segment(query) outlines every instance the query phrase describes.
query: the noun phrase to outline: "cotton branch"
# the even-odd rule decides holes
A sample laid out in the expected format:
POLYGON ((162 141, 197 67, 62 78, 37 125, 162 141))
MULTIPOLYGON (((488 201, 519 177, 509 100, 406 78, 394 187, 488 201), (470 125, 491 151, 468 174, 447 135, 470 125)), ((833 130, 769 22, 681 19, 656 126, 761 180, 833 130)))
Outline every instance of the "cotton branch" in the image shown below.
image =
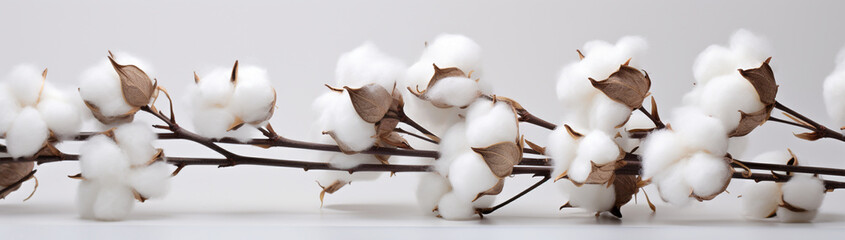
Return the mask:
POLYGON ((845 135, 839 132, 829 128, 784 105, 776 101, 775 104, 775 108, 784 112, 786 116, 792 118, 795 122, 791 122, 781 119, 770 117, 769 119, 777 122, 799 127, 813 131, 808 133, 796 134, 797 137, 808 140, 816 140, 822 138, 830 138, 845 142, 845 135))

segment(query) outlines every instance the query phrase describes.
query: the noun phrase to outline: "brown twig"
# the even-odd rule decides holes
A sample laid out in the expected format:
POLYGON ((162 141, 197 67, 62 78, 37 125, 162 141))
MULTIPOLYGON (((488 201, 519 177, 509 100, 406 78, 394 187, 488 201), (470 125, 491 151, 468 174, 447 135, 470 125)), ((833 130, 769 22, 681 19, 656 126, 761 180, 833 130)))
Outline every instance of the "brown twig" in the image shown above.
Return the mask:
POLYGON ((641 112, 652 121, 655 125, 655 129, 661 129, 665 128, 665 124, 659 119, 658 119, 649 112, 643 107, 642 106, 637 109, 641 112))
POLYGON ((516 195, 501 203, 489 208, 477 209, 478 213, 482 215, 489 214, 503 207, 521 197, 530 192, 549 180, 551 178, 549 174, 541 176, 544 178, 539 181, 516 195))
MULTIPOLYGON (((816 136, 820 138, 829 138, 834 139, 845 142, 845 135, 837 131, 835 131, 811 119, 784 105, 777 101, 775 103, 775 108, 780 110, 790 115, 807 124, 809 126, 800 126, 816 133, 816 136)), ((785 120, 778 119, 774 121, 776 122, 784 123, 785 120)), ((799 125, 803 125, 805 124, 796 123, 792 124, 789 124, 794 126, 799 125)))

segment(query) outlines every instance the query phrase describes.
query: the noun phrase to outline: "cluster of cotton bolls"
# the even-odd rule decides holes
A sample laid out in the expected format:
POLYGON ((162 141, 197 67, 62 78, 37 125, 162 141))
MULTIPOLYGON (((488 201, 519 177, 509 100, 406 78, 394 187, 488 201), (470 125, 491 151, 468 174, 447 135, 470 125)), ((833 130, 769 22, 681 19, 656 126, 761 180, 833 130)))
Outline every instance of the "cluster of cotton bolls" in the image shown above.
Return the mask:
POLYGON ((217 68, 201 76, 195 74, 195 85, 190 94, 192 105, 192 119, 197 133, 210 138, 219 138, 230 137, 241 140, 245 140, 251 136, 247 128, 240 128, 245 125, 249 125, 257 127, 264 126, 272 116, 275 110, 276 92, 270 81, 266 70, 256 66, 239 66, 237 60, 232 68, 217 68))
POLYGON ((130 122, 134 119, 134 115, 141 107, 149 103, 151 97, 153 84, 147 75, 153 72, 152 66, 138 58, 123 52, 109 52, 109 59, 104 60, 85 70, 80 77, 79 93, 86 106, 90 109, 92 114, 103 124, 117 124, 130 122), (144 86, 146 95, 130 102, 132 95, 127 95, 126 85, 144 86), (140 70, 140 75, 143 79, 127 79, 125 75, 121 75, 121 67, 134 66, 133 69, 140 70), (138 81, 131 83, 126 81, 138 81))
POLYGON ((739 30, 730 37, 729 46, 711 45, 701 52, 696 59, 693 68, 695 83, 693 90, 684 96, 684 104, 690 106, 697 106, 706 114, 720 120, 729 133, 733 132, 739 125, 743 113, 749 114, 764 110, 768 106, 762 100, 755 86, 740 73, 739 69, 751 69, 760 67, 771 55, 771 51, 768 43, 765 39, 746 30, 739 30))
MULTIPOLYGON (((557 84, 557 95, 565 110, 563 124, 550 133, 546 153, 552 158, 554 167, 553 175, 559 178, 566 176, 573 182, 580 184, 585 183, 592 172, 593 166, 612 164, 624 156, 622 150, 631 151, 638 144, 638 140, 628 138, 628 134, 625 129, 648 128, 654 127, 647 118, 639 117, 628 123, 632 111, 630 107, 614 100, 592 85, 590 79, 602 81, 625 65, 636 67, 647 45, 642 37, 627 36, 622 38, 615 44, 597 40, 586 43, 580 51, 581 59, 565 66, 561 72, 557 84)), ((614 185, 592 184, 576 187, 571 183, 559 184, 564 194, 569 196, 571 205, 597 212, 610 210, 614 202, 614 185)))
POLYGON ((113 138, 103 134, 94 136, 87 140, 80 148, 80 167, 82 180, 79 185, 78 196, 79 213, 84 218, 103 220, 120 220, 125 218, 131 210, 136 199, 142 201, 151 198, 162 198, 167 192, 169 187, 170 169, 164 161, 158 161, 161 156, 161 152, 153 147, 152 143, 157 137, 150 127, 140 123, 132 123, 122 125, 113 130, 113 138))
MULTIPOLYGON (((383 53, 373 43, 366 43, 343 55, 338 60, 335 73, 337 90, 328 91, 317 98, 312 106, 319 115, 317 123, 318 132, 331 133, 321 137, 321 141, 328 143, 336 143, 341 146, 344 151, 351 153, 362 151, 370 148, 379 143, 378 131, 382 116, 371 119, 365 119, 357 112, 350 95, 351 89, 359 89, 369 85, 374 88, 382 88, 390 95, 399 95, 395 90, 396 81, 402 76, 406 67, 402 62, 383 53)), ((325 192, 330 193, 352 181, 370 180, 378 177, 380 174, 374 173, 321 172, 317 181, 323 188, 325 192)), ((367 154, 321 153, 318 159, 328 162, 334 167, 345 169, 355 167, 361 164, 380 163, 376 156, 367 154)), ((386 131, 393 131, 394 126, 386 131)))
POLYGON ((408 89, 413 92, 404 91, 406 104, 405 109, 407 115, 426 127, 435 134, 441 135, 451 126, 461 120, 459 116, 465 113, 464 107, 472 103, 480 94, 490 91, 484 81, 479 81, 482 76, 481 59, 481 47, 474 41, 466 36, 453 34, 441 34, 436 37, 434 41, 427 44, 419 60, 408 68, 399 87, 403 89, 408 89), (437 69, 449 71, 439 71, 443 74, 437 74, 437 69))
POLYGON ((823 92, 825 102, 828 113, 838 126, 845 126, 845 48, 838 53, 836 60, 836 66, 834 70, 824 81, 823 92))
POLYGON ((82 120, 82 115, 77 103, 79 97, 73 92, 64 92, 53 87, 46 79, 47 70, 41 71, 30 65, 21 65, 14 68, 4 82, 0 83, 0 136, 5 135, 8 154, 15 158, 32 156, 42 149, 51 137, 60 139, 74 136, 78 133, 82 120))
MULTIPOLYGON (((809 222, 816 216, 824 198, 826 190, 823 181, 817 177, 806 174, 795 173, 786 183, 770 182, 749 183, 745 188, 741 196, 744 215, 749 218, 756 219, 775 217, 784 222, 809 222)), ((758 155, 751 162, 777 164, 789 164, 790 160, 795 158, 791 153, 784 151, 772 151, 758 155)))
POLYGON ((490 166, 484 157, 481 150, 495 145, 500 146, 506 145, 521 149, 518 138, 519 132, 516 114, 512 106, 508 103, 501 101, 494 102, 486 99, 478 99, 468 107, 467 114, 465 120, 450 127, 443 136, 439 149, 440 157, 434 165, 436 171, 425 176, 421 179, 417 191, 419 203, 424 211, 430 211, 436 209, 441 217, 452 220, 460 220, 473 218, 477 214, 475 209, 489 207, 503 187, 503 178, 510 174, 509 170, 521 160, 521 151, 512 164, 503 169, 496 166, 490 166))

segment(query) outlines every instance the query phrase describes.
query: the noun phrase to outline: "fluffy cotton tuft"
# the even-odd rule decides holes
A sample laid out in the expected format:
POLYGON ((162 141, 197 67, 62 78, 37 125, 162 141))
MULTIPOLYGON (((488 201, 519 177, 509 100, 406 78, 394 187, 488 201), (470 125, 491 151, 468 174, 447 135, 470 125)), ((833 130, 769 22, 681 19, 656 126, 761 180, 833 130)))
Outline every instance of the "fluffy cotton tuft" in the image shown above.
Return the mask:
POLYGON ((152 160, 156 152, 156 150, 152 144, 157 139, 156 135, 148 125, 141 123, 132 123, 128 124, 125 124, 115 129, 114 134, 115 139, 120 148, 125 152, 128 157, 129 161, 132 166, 137 166, 145 164, 152 160))
MULTIPOLYGON (((84 71, 80 78, 79 92, 83 100, 97 107, 104 116, 111 117, 122 115, 133 111, 133 107, 124 100, 119 76, 109 61, 104 59, 90 68, 84 71)), ((142 69, 150 76, 152 72, 152 68, 147 64, 139 59, 124 53, 114 52, 114 60, 124 65, 134 65, 142 69)))
POLYGON ((120 181, 130 169, 130 163, 127 156, 113 140, 103 135, 93 136, 83 144, 80 149, 80 168, 83 178, 94 180, 101 180, 104 182, 120 181))
POLYGON ((25 107, 18 115, 6 134, 7 144, 7 150, 10 155, 15 158, 31 156, 39 151, 44 145, 50 134, 47 125, 43 120, 39 112, 35 108, 29 107, 25 107))
POLYGON ((466 118, 466 128, 467 140, 470 146, 475 147, 486 147, 497 143, 511 141, 516 141, 519 133, 517 118, 513 108, 507 103, 500 101, 495 104, 489 100, 479 99, 470 106, 466 118))
POLYGON ((492 188, 500 180, 495 176, 481 156, 473 152, 467 152, 456 158, 450 167, 448 179, 453 189, 453 193, 462 200, 470 202, 480 193, 492 188))
POLYGON ((783 195, 783 201, 793 206, 807 210, 815 210, 819 208, 823 201, 825 193, 825 188, 823 182, 818 178, 805 175, 795 175, 788 181, 781 186, 781 188, 783 195))
POLYGON ((642 170, 642 175, 644 179, 648 179, 658 174, 682 158, 686 154, 679 138, 673 131, 667 129, 652 132, 646 139, 641 146, 643 163, 642 170))
POLYGON ((422 211, 427 213, 430 212, 437 207, 438 202, 444 195, 452 190, 448 179, 436 173, 426 173, 421 176, 416 192, 418 203, 422 211))
POLYGON ((728 136, 726 131, 721 122, 717 119, 708 116, 697 109, 692 107, 683 107, 675 110, 672 120, 672 128, 676 133, 679 139, 688 150, 693 151, 705 151, 716 156, 722 156, 727 152, 728 144, 728 136))
POLYGON ((722 156, 716 156, 706 153, 700 152, 691 156, 687 161, 685 165, 684 175, 686 181, 693 190, 693 195, 705 197, 721 193, 726 185, 730 181, 733 172, 728 162, 722 156))
POLYGON ((463 77, 448 77, 439 80, 436 84, 427 90, 426 94, 427 98, 431 101, 444 103, 452 106, 456 106, 460 107, 469 105, 478 98, 480 92, 478 82, 469 78, 463 77))
POLYGON ((267 120, 271 117, 275 106, 276 96, 276 92, 271 83, 265 69, 253 66, 244 66, 239 68, 238 73, 238 80, 233 92, 230 102, 228 106, 233 115, 237 116, 243 121, 247 123, 258 125, 267 120))
POLYGON ((546 150, 546 154, 551 157, 554 168, 552 176, 559 176, 568 170, 577 153, 578 143, 574 138, 569 135, 564 126, 560 126, 550 133, 548 143, 546 150))
POLYGON ((675 205, 684 206, 692 199, 690 196, 693 190, 687 182, 684 169, 686 169, 685 162, 674 164, 671 168, 657 176, 654 177, 653 181, 656 182, 660 195, 664 201, 675 205))
POLYGON ((131 188, 125 186, 120 184, 101 183, 92 203, 92 208, 93 218, 98 220, 113 221, 121 220, 127 217, 134 205, 135 200, 131 188))
POLYGON ((372 137, 376 134, 374 125, 363 120, 356 112, 351 102, 348 91, 344 91, 343 93, 331 92, 324 93, 320 98, 326 98, 317 101, 325 101, 329 106, 321 106, 315 104, 315 109, 321 113, 319 120, 324 132, 333 132, 335 136, 335 140, 344 144, 354 151, 362 151, 371 148, 377 139, 372 137))
POLYGON ((48 99, 43 99, 38 103, 37 108, 43 119, 50 130, 57 135, 61 137, 68 137, 76 135, 79 131, 82 123, 82 116, 80 113, 80 109, 69 101, 52 98, 46 98, 48 99))
POLYGON ((44 80, 42 76, 42 72, 31 65, 18 65, 12 69, 12 71, 7 78, 11 93, 22 106, 34 106, 38 100, 44 85, 44 80))
POLYGON ((11 92, 7 88, 5 83, 0 83, 0 135, 4 135, 9 130, 17 115, 21 108, 16 99, 13 97, 11 92))
POLYGON ((621 154, 619 148, 610 136, 601 131, 592 131, 581 139, 578 149, 578 158, 583 158, 588 161, 591 161, 599 165, 606 164, 617 160, 621 154))
POLYGON ((465 122, 459 122, 451 127, 444 135, 442 135, 440 144, 438 144, 438 151, 440 154, 440 158, 436 161, 434 163, 435 170, 443 176, 449 176, 449 169, 455 159, 464 153, 471 151, 471 147, 467 141, 466 126, 465 122))
POLYGON ((468 220, 475 219, 477 215, 473 206, 472 202, 467 201, 459 196, 453 192, 449 192, 444 195, 438 202, 437 206, 439 215, 445 219, 450 220, 468 220))
POLYGON ((742 197, 741 197, 743 209, 743 213, 746 217, 759 219, 768 217, 778 209, 779 199, 781 195, 779 183, 773 182, 762 182, 758 183, 751 183, 747 185, 742 193, 742 197))
POLYGON ((709 80, 722 75, 733 73, 738 69, 757 68, 766 58, 771 56, 771 47, 767 40, 744 29, 740 29, 731 36, 728 47, 716 45, 711 45, 699 54, 693 66, 693 73, 699 85, 709 84, 709 80))
POLYGON ((129 178, 130 185, 140 194, 147 198, 161 198, 168 193, 170 186, 169 180, 171 176, 171 172, 169 166, 163 162, 156 162, 146 167, 140 168, 131 172, 129 178))
POLYGON ((575 207, 579 207, 592 212, 601 212, 610 210, 614 205, 616 197, 614 187, 613 185, 609 186, 602 184, 586 184, 579 187, 568 181, 564 181, 564 183, 560 184, 561 189, 568 197, 569 204, 575 207))
POLYGON ((836 66, 833 72, 826 77, 823 87, 823 94, 827 111, 830 116, 838 126, 845 126, 845 56, 845 47, 839 53, 836 60, 836 66))
POLYGON ((336 83, 340 86, 347 86, 353 88, 358 88, 371 83, 377 84, 385 88, 386 90, 391 91, 396 83, 397 79, 400 79, 406 68, 401 61, 387 55, 378 49, 374 43, 367 42, 351 51, 341 55, 338 61, 335 73, 336 77, 336 83))

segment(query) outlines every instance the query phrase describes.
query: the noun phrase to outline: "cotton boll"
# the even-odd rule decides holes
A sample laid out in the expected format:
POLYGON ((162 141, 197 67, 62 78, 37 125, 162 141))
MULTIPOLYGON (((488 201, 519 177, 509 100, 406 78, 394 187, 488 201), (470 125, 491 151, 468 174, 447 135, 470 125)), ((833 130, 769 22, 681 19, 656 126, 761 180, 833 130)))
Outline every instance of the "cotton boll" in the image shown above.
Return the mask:
POLYGON ((460 122, 454 125, 442 136, 440 144, 438 144, 438 151, 440 154, 440 158, 434 162, 434 167, 437 172, 444 176, 448 176, 450 167, 454 159, 466 152, 471 151, 471 148, 466 138, 466 123, 460 122))
POLYGON ((601 131, 593 131, 582 138, 578 147, 578 158, 582 157, 599 165, 606 164, 617 160, 621 154, 619 148, 610 136, 601 131))
POLYGON ((452 186, 454 194, 465 201, 470 202, 480 193, 490 189, 497 184, 499 180, 493 173, 481 156, 473 152, 468 152, 455 159, 450 169, 448 178, 452 186))
POLYGON ((625 123, 632 114, 632 110, 624 104, 612 100, 604 94, 598 94, 593 100, 591 113, 590 114, 590 121, 594 129, 604 130, 602 131, 610 132, 617 127, 625 123))
POLYGON ((442 68, 451 67, 456 67, 462 70, 466 73, 473 72, 473 76, 477 77, 481 76, 481 47, 474 41, 466 36, 454 34, 439 34, 434 41, 429 43, 423 53, 420 61, 428 60, 442 68))
POLYGON ((231 76, 232 70, 228 68, 218 68, 205 75, 202 76, 197 84, 198 91, 195 92, 195 103, 207 107, 223 107, 228 104, 233 93, 235 87, 231 80, 231 76))
POLYGON ((134 168, 129 175, 129 183, 132 188, 146 198, 160 198, 166 195, 170 188, 169 180, 171 176, 171 171, 168 165, 163 162, 157 162, 145 167, 134 168))
MULTIPOLYGON (((118 75, 109 61, 104 59, 85 71, 81 76, 79 88, 79 93, 83 100, 98 107, 100 111, 103 115, 108 117, 121 115, 132 111, 133 107, 128 104, 123 98, 121 83, 118 75)), ((134 65, 142 69, 146 73, 152 77, 152 67, 139 59, 124 53, 118 52, 114 52, 115 61, 123 65, 134 65)))
MULTIPOLYGON (((573 62, 564 67, 559 74, 556 87, 558 100, 559 99, 564 107, 570 107, 588 105, 592 101, 592 97, 601 92, 592 86, 588 78, 588 73, 584 70, 585 67, 578 62, 573 62)), ((599 81, 603 79, 595 79, 599 81)))
POLYGON ((104 135, 97 135, 87 140, 80 148, 80 168, 82 176, 87 179, 109 181, 121 181, 128 172, 130 167, 129 159, 113 141, 104 135))
MULTIPOLYGON (((367 42, 351 51, 340 56, 337 65, 335 73, 338 86, 347 86, 353 88, 361 87, 370 83, 375 83, 390 91, 392 90, 396 81, 404 74, 405 66, 402 62, 385 54, 378 49, 373 43, 367 42)), ((432 68, 429 63, 429 68, 432 68)))
POLYGON ((743 213, 746 217, 753 218, 765 218, 769 216, 777 210, 780 196, 781 196, 779 184, 774 182, 761 182, 757 183, 751 183, 747 185, 742 193, 741 199, 743 208, 743 213))
POLYGON ((783 197, 783 201, 793 206, 807 210, 815 210, 819 208, 824 200, 825 190, 823 182, 818 178, 805 175, 795 175, 788 181, 781 186, 783 197))
POLYGON ((343 96, 336 101, 333 108, 327 109, 327 113, 329 124, 324 131, 332 131, 335 135, 335 140, 347 145, 353 151, 362 151, 371 148, 377 139, 372 136, 376 135, 375 129, 372 124, 365 121, 361 118, 355 110, 352 104, 347 91, 344 91, 343 96))
POLYGON ((131 165, 136 166, 143 165, 152 160, 156 152, 156 150, 152 144, 157 139, 157 135, 153 132, 151 128, 145 124, 141 123, 131 123, 129 124, 125 124, 115 129, 114 133, 116 141, 119 147, 126 153, 129 158, 131 165))
POLYGON ((737 68, 745 69, 758 67, 764 60, 772 55, 771 47, 767 40, 764 38, 744 29, 739 29, 731 35, 730 42, 731 50, 733 50, 738 57, 740 65, 737 68))
POLYGON ((9 91, 5 84, 0 83, 0 135, 4 135, 10 128, 20 110, 20 106, 9 91))
POLYGON ((736 65, 734 59, 734 53, 729 49, 725 47, 717 45, 710 45, 698 55, 693 65, 693 74, 697 84, 700 86, 708 85, 710 79, 737 71, 736 65))
POLYGON ((12 157, 17 158, 31 156, 39 151, 44 145, 49 136, 49 131, 46 124, 37 110, 31 107, 27 107, 22 109, 6 134, 6 139, 7 151, 12 157))
POLYGON ((682 158, 683 158, 686 153, 684 150, 680 140, 676 134, 670 130, 666 129, 664 130, 659 130, 652 133, 647 137, 641 146, 642 150, 642 155, 641 155, 643 162, 642 175, 644 179, 648 179, 663 171, 668 167, 682 158))
POLYGON ((721 193, 728 182, 729 182, 733 172, 727 161, 720 156, 716 156, 701 152, 693 154, 686 162, 684 176, 686 181, 693 190, 693 194, 697 196, 704 197, 715 195, 721 193))
POLYGON ((693 191, 685 179, 684 172, 685 174, 686 165, 684 161, 673 165, 672 168, 655 177, 654 180, 657 184, 660 195, 663 200, 672 204, 682 206, 687 204, 690 200, 690 195, 693 191))
POLYGON ((79 111, 72 103, 62 101, 57 99, 47 98, 48 99, 43 99, 38 103, 37 108, 48 128, 60 137, 68 137, 76 135, 81 127, 82 121, 79 111))
POLYGON ((701 107, 705 114, 710 115, 721 120, 726 130, 733 130, 738 126, 740 119, 740 111, 751 113, 761 110, 765 106, 760 101, 759 96, 751 83, 737 72, 712 79, 704 88, 701 97, 701 107))
POLYGON ((11 73, 7 77, 10 90, 13 95, 22 106, 34 106, 38 101, 44 82, 42 75, 42 71, 37 69, 31 65, 18 65, 12 69, 11 73))
POLYGON ((803 223, 810 222, 814 219, 818 212, 818 210, 811 210, 803 212, 795 212, 782 207, 778 209, 776 213, 780 221, 788 223, 803 223))
POLYGON ((609 211, 614 205, 616 196, 615 195, 615 191, 613 185, 609 187, 604 184, 586 184, 579 187, 569 182, 565 182, 560 184, 562 190, 568 197, 569 204, 575 207, 581 208, 593 212, 609 211))
POLYGON ((469 78, 461 77, 448 77, 439 80, 436 84, 427 90, 426 95, 430 101, 444 103, 453 106, 462 107, 470 104, 477 99, 480 93, 479 87, 477 82, 469 78))
POLYGON ((238 81, 235 87, 228 107, 230 111, 247 123, 259 123, 269 119, 273 113, 272 109, 275 107, 276 93, 270 82, 265 69, 252 66, 239 66, 238 81))
POLYGON ((455 107, 451 108, 439 108, 433 105, 431 102, 422 100, 411 94, 407 91, 403 91, 405 103, 404 111, 406 115, 436 135, 442 135, 448 128, 456 123, 465 120, 460 116, 465 116, 467 110, 455 107))
POLYGON ((472 147, 486 147, 497 143, 509 141, 515 141, 518 137, 518 123, 513 109, 509 104, 502 102, 493 103, 487 100, 478 100, 470 106, 466 117, 467 123, 466 131, 467 135, 467 140, 472 147))
POLYGON ((551 157, 554 169, 552 175, 556 177, 562 174, 568 170, 577 153, 578 144, 576 140, 569 135, 565 128, 561 125, 549 134, 548 145, 546 149, 546 154, 551 157))
POLYGON ((433 210, 442 196, 451 191, 451 187, 448 180, 439 174, 435 173, 426 173, 421 176, 416 192, 417 201, 422 211, 429 212, 433 210))
POLYGON ((235 117, 228 111, 222 108, 210 107, 200 107, 199 109, 195 109, 193 116, 193 122, 195 127, 195 131, 199 134, 206 137, 219 139, 224 137, 227 135, 227 131, 235 121, 235 117))
POLYGON ((132 191, 130 188, 120 184, 110 184, 106 183, 101 186, 93 205, 93 213, 95 220, 114 221, 125 219, 133 207, 135 199, 132 191))
POLYGON ((723 127, 722 122, 715 118, 710 117, 701 112, 698 108, 690 107, 685 107, 675 110, 672 121, 672 127, 675 131, 678 137, 688 149, 695 151, 698 150, 703 150, 717 156, 725 155, 728 145, 728 138, 726 129, 723 127))
POLYGON ((438 202, 437 207, 439 215, 445 219, 450 220, 468 220, 476 218, 477 215, 473 207, 472 202, 466 200, 460 197, 454 192, 449 192, 444 195, 438 202))
POLYGON ((582 155, 578 155, 573 161, 568 170, 567 175, 571 181, 576 182, 582 183, 586 181, 592 171, 592 164, 588 157, 582 155))
POLYGON ((81 218, 86 219, 94 219, 94 205, 100 188, 98 183, 93 181, 84 180, 79 182, 77 193, 76 206, 77 204, 77 210, 81 218))

